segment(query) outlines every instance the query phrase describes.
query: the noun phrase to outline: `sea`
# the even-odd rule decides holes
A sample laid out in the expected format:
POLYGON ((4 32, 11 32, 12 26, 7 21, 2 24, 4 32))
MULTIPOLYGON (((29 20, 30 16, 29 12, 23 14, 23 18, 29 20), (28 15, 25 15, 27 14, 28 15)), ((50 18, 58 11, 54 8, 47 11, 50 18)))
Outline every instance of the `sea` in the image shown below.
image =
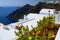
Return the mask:
MULTIPOLYGON (((17 21, 12 20, 6 17, 9 15, 9 14, 15 11, 21 7, 0 7, 0 23, 2 23, 8 25, 8 24, 16 22, 17 21)), ((57 17, 59 16, 57 15, 56 15, 57 17)), ((56 18, 56 20, 57 20, 57 19, 56 18)))
POLYGON ((21 7, 0 7, 0 23, 7 24, 9 24, 16 21, 13 21, 6 17, 9 15, 9 14, 13 12, 19 8, 21 7))

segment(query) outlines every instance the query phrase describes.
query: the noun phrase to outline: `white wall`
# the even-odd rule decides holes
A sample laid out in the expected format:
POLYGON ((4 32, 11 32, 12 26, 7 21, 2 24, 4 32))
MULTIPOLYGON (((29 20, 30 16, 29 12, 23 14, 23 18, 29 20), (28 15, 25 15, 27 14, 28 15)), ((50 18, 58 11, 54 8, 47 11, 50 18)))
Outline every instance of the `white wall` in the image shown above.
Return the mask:
POLYGON ((48 15, 50 10, 50 14, 54 14, 55 13, 55 9, 40 9, 42 10, 38 13, 40 14, 44 14, 48 15))

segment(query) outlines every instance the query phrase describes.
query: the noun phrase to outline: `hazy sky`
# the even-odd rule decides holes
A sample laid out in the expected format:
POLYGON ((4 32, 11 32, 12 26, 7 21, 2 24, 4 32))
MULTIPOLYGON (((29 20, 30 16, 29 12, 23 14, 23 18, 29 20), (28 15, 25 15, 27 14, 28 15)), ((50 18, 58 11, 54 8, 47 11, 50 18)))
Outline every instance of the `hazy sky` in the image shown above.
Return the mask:
MULTIPOLYGON (((0 0, 0 6, 4 6, 2 7, 9 6, 21 6, 27 4, 35 5, 36 4, 42 0, 0 0)), ((52 0, 44 0, 47 1, 54 1, 52 0)))
POLYGON ((33 5, 37 4, 40 0, 0 0, 0 6, 4 6, 2 7, 7 6, 21 6, 26 4, 30 4, 33 5))

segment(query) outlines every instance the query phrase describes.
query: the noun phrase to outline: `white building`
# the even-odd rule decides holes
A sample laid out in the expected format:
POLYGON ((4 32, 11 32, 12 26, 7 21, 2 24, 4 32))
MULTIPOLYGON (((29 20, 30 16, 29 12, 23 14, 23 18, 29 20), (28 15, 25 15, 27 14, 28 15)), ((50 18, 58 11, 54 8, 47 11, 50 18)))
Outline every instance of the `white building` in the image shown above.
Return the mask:
POLYGON ((9 26, 9 30, 8 30, 3 27, 7 27, 7 26, 1 23, 0 24, 0 40, 13 40, 16 36, 15 37, 14 29, 10 29, 10 28, 9 26))
POLYGON ((44 9, 46 8, 42 9, 41 10, 39 13, 40 14, 47 14, 48 16, 50 10, 50 14, 54 15, 53 14, 55 13, 55 9, 44 9))
POLYGON ((15 28, 15 27, 21 24, 26 27, 27 26, 29 26, 29 29, 32 30, 31 25, 34 27, 38 26, 37 25, 37 21, 41 20, 41 18, 42 20, 44 16, 49 16, 47 15, 40 14, 34 13, 36 14, 32 13, 30 13, 26 16, 27 20, 23 19, 25 20, 20 20, 19 22, 13 23, 12 23, 6 26, 11 26, 14 30, 15 28))
MULTIPOLYGON (((15 36, 14 32, 15 28, 15 27, 19 25, 20 27, 20 23, 21 24, 26 27, 28 24, 29 30, 32 30, 31 24, 34 28, 35 27, 37 26, 37 21, 42 20, 44 16, 47 17, 49 12, 48 11, 50 10, 51 12, 50 11, 51 15, 55 13, 55 9, 47 9, 43 9, 38 13, 40 14, 34 13, 36 14, 32 13, 29 13, 26 17, 25 15, 23 20, 21 19, 22 20, 18 19, 21 20, 15 23, 13 23, 6 25, 1 24, 0 27, 0 40, 12 40, 15 36), (11 30, 6 30, 3 28, 5 25, 6 29, 7 27, 11 30), (25 19, 26 18, 28 19, 25 19)), ((57 40, 57 36, 56 39, 57 40)))
POLYGON ((55 17, 55 23, 60 23, 60 11, 57 12, 57 14, 55 9, 41 9, 41 12, 40 10, 39 14, 48 15, 50 10, 50 15, 54 15, 55 17))
POLYGON ((47 2, 47 4, 50 3, 54 3, 54 1, 51 1, 47 2))
POLYGON ((58 16, 59 14, 57 14, 55 15, 55 9, 41 9, 41 11, 39 12, 39 14, 36 13, 34 14, 34 13, 30 13, 27 16, 25 14, 24 19, 19 19, 18 22, 15 23, 12 23, 6 26, 9 26, 10 25, 13 28, 15 29, 16 26, 18 26, 18 25, 22 24, 23 26, 27 26, 27 25, 29 26, 30 30, 33 29, 31 28, 31 24, 33 27, 36 27, 37 26, 37 21, 38 21, 40 20, 43 19, 44 16, 48 16, 50 10, 50 15, 55 15, 57 17, 55 19, 56 20, 56 23, 60 23, 58 22, 58 16), (56 15, 57 15, 57 16, 56 15), (13 27, 12 26, 13 26, 13 27))
MULTIPOLYGON (((53 3, 54 5, 54 0, 47 2, 47 5, 49 3, 53 3)), ((57 0, 55 3, 55 4, 60 2, 57 0)))
POLYGON ((60 27, 59 29, 56 36, 55 40, 60 40, 60 27))

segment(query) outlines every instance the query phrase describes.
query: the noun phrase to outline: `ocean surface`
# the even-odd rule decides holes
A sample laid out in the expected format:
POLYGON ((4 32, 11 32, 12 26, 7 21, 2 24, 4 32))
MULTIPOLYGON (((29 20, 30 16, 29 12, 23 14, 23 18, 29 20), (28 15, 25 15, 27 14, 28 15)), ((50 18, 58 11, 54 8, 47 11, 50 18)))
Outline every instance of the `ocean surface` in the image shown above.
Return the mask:
POLYGON ((13 22, 15 22, 7 18, 8 15, 19 8, 20 7, 0 7, 0 23, 9 24, 13 22))

